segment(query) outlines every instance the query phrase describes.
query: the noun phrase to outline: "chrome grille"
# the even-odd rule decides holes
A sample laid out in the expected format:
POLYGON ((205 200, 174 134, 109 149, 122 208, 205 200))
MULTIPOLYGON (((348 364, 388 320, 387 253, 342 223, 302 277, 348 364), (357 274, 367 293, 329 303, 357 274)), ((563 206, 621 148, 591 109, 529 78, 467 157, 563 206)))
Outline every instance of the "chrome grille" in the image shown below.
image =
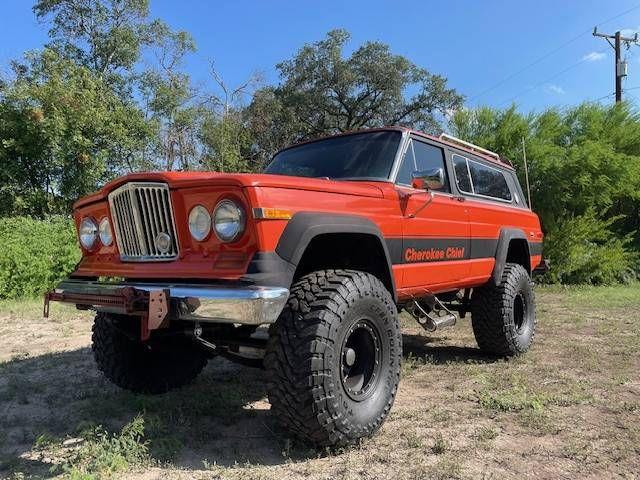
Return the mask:
POLYGON ((132 183, 127 183, 110 193, 108 197, 115 235, 121 259, 128 261, 147 261, 170 260, 176 258, 178 254, 178 244, 170 195, 168 185, 161 183, 132 183), (156 244, 156 238, 163 233, 170 236, 169 248, 162 252, 156 244))

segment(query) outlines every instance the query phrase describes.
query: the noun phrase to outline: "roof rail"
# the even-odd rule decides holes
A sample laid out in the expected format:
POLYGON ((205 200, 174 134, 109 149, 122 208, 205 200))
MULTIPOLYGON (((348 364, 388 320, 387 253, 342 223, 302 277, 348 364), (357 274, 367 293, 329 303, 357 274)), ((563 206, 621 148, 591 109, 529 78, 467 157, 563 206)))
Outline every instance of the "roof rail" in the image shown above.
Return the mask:
POLYGON ((444 133, 442 133, 439 138, 448 142, 458 144, 465 147, 478 152, 492 157, 501 162, 501 157, 496 153, 481 147, 469 142, 463 140, 451 135, 444 133))

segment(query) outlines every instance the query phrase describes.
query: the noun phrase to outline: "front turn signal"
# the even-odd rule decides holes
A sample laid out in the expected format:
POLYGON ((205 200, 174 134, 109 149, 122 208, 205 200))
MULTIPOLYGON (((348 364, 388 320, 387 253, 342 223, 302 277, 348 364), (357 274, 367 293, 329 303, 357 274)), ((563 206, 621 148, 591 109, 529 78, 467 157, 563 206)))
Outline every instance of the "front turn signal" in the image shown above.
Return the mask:
POLYGON ((255 219, 264 219, 283 220, 287 220, 291 219, 293 215, 291 211, 286 209, 272 208, 266 208, 258 207, 253 209, 253 215, 255 219))

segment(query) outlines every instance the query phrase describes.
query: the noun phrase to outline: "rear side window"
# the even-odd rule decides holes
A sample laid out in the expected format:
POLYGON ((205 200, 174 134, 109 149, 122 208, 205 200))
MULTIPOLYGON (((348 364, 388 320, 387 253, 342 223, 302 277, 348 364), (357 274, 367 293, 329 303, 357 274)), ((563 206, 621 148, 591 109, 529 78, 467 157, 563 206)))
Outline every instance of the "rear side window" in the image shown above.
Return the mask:
POLYGON ((459 190, 463 192, 507 201, 511 201, 512 195, 504 174, 502 171, 468 159, 458 155, 453 155, 454 169, 459 190))
POLYGON ((469 165, 474 193, 476 194, 510 201, 512 198, 504 173, 498 170, 473 161, 469 161, 469 165))

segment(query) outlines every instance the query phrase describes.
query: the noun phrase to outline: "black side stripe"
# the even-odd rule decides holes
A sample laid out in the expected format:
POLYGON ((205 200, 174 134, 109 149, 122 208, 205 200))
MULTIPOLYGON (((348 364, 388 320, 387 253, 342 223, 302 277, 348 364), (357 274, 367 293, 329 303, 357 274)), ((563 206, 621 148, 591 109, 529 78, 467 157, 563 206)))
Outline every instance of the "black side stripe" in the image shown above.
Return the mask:
MULTIPOLYGON (((490 258, 495 258, 498 243, 498 239, 478 238, 418 238, 385 238, 392 264, 423 263, 490 258)), ((542 254, 542 242, 529 242, 531 256, 542 254)))

